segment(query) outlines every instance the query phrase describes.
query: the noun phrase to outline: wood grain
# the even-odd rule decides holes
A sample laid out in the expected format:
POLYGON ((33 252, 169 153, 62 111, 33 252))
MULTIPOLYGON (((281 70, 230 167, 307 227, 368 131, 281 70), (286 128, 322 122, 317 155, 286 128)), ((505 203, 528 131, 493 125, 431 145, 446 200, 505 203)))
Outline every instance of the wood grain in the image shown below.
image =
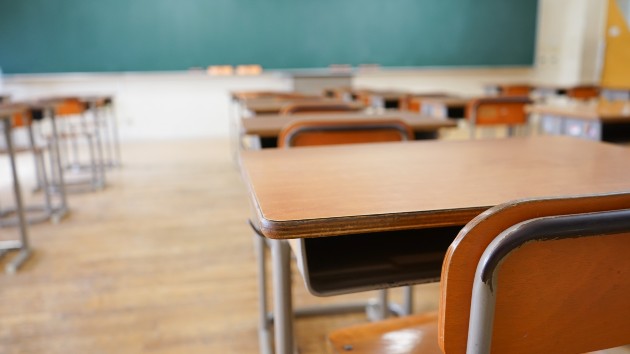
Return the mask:
POLYGON ((22 114, 26 113, 27 109, 27 106, 22 104, 16 103, 8 103, 4 104, 0 104, 0 119, 9 119, 13 116, 17 114, 22 114))
POLYGON ((349 146, 309 147, 289 150, 247 151, 242 152, 243 175, 250 194, 255 213, 254 220, 267 237, 277 238, 314 237, 387 230, 406 229, 464 224, 489 207, 511 200, 523 198, 610 192, 630 190, 630 164, 626 163, 630 153, 626 148, 601 143, 563 137, 537 137, 470 141, 416 141, 403 144, 395 143, 362 144, 349 146))
MULTIPOLYGON (((0 274, 0 354, 136 353, 165 354, 258 353, 256 260, 254 256, 251 230, 246 221, 250 209, 246 191, 232 162, 227 138, 123 143, 123 168, 108 172, 108 188, 98 193, 74 194, 69 196, 71 215, 57 225, 46 223, 31 226, 29 234, 35 254, 15 276, 0 274)), ((301 354, 320 354, 326 352, 326 334, 337 328, 367 322, 365 314, 301 318, 296 321, 296 340, 301 354)), ((363 301, 375 296, 374 292, 329 298, 311 296, 301 283, 298 269, 293 270, 295 306, 310 306, 348 301, 363 301)), ((42 195, 29 193, 34 184, 31 157, 26 155, 19 159, 25 203, 41 202, 42 195)), ((420 311, 437 310, 439 286, 428 283, 415 292, 415 306, 420 311)), ((12 200, 10 178, 3 172, 4 180, 0 187, 0 200, 6 207, 12 200)), ((15 228, 1 228, 0 239, 16 238, 15 228)), ((402 301, 402 292, 395 288, 389 292, 394 301, 402 301)), ((0 270, 13 257, 12 253, 0 259, 0 270)))
POLYGON ((402 111, 385 111, 378 114, 358 113, 338 113, 312 114, 302 114, 296 116, 267 115, 260 117, 242 119, 241 130, 242 134, 247 135, 257 135, 263 137, 277 137, 282 129, 292 122, 299 120, 312 120, 327 121, 350 120, 368 120, 399 119, 403 121, 408 125, 416 132, 432 132, 442 128, 456 127, 456 123, 449 120, 424 116, 412 112, 402 111))

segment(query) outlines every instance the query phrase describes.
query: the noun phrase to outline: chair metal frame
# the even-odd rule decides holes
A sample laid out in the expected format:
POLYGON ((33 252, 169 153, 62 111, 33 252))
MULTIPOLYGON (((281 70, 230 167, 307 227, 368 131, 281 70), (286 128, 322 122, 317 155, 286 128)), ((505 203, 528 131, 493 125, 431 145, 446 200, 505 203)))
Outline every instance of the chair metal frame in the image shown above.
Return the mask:
POLYGON ((12 130, 11 115, 1 117, 5 139, 8 151, 13 181, 13 188, 16 206, 16 212, 19 230, 19 240, 0 241, 0 257, 11 251, 19 251, 18 255, 8 262, 5 269, 6 273, 14 273, 27 261, 31 254, 30 244, 28 238, 28 231, 26 219, 24 213, 22 195, 18 176, 12 136, 12 130))
MULTIPOLYGON (((12 124, 13 131, 17 127, 25 127, 28 138, 28 146, 27 150, 32 153, 34 160, 37 184, 36 190, 42 190, 44 195, 44 205, 31 205, 23 206, 27 224, 34 224, 44 222, 49 220, 56 224, 64 217, 68 214, 67 200, 65 194, 65 189, 59 190, 58 196, 59 200, 56 206, 54 200, 55 194, 50 186, 44 155, 47 148, 49 150, 50 162, 50 167, 52 171, 58 175, 60 168, 57 162, 55 152, 55 146, 50 145, 44 148, 38 148, 36 145, 33 128, 35 121, 31 108, 24 108, 21 119, 23 121, 21 125, 12 124)), ((19 221, 10 217, 18 213, 16 206, 0 210, 0 225, 5 226, 13 226, 17 225, 19 221)), ((13 153, 16 154, 15 147, 13 153)))

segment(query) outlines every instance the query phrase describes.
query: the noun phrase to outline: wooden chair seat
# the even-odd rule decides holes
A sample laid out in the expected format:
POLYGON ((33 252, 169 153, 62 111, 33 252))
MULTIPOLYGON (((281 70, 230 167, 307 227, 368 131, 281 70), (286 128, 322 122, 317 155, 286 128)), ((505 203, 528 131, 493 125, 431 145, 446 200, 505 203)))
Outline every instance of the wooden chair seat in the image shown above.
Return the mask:
POLYGON ((329 352, 336 354, 350 353, 355 354, 400 354, 404 353, 415 354, 442 354, 441 350, 438 344, 437 332, 438 328, 438 313, 433 313, 409 316, 391 319, 374 323, 361 324, 338 330, 329 335, 328 340, 329 352))
POLYGON ((87 107, 84 103, 77 99, 66 99, 57 106, 55 114, 60 117, 68 116, 79 115, 86 111, 87 107))

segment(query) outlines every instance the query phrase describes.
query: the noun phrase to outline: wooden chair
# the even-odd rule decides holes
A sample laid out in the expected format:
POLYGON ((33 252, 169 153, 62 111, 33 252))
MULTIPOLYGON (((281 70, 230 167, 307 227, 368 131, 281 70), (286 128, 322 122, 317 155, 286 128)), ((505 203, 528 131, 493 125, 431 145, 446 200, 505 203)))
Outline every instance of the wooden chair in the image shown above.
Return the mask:
POLYGON ((337 331, 329 336, 330 350, 335 353, 487 353, 580 353, 616 347, 630 343, 630 256, 630 193, 522 200, 499 205, 481 214, 465 226, 449 248, 443 264, 440 305, 437 323, 425 315, 390 320, 386 322, 361 325, 337 331), (420 345, 425 345, 427 350, 421 350, 420 345))
POLYGON ((359 111, 363 109, 362 107, 354 106, 341 102, 302 102, 288 104, 281 109, 280 115, 293 115, 297 114, 320 113, 328 113, 351 112, 359 111))
POLYGON ((470 126, 470 135, 471 139, 475 139, 477 126, 496 126, 501 125, 508 126, 508 135, 512 136, 514 132, 513 127, 519 125, 526 125, 528 122, 525 106, 533 102, 527 97, 489 97, 472 100, 467 104, 467 116, 470 126))
MULTIPOLYGON (((413 139, 413 131, 405 122, 393 120, 335 121, 297 120, 283 129, 278 138, 278 145, 285 148, 303 146, 361 143, 387 141, 403 141, 413 139)), ((270 348, 270 342, 267 338, 271 324, 268 316, 266 267, 265 249, 270 248, 269 240, 265 238, 250 221, 250 225, 256 234, 255 238, 256 256, 258 261, 259 291, 260 310, 259 317, 260 327, 265 329, 259 332, 261 348, 270 348)), ((299 309, 294 309, 293 316, 304 315, 342 313, 366 309, 365 304, 336 304, 330 307, 299 309)), ((376 307, 367 308, 368 314, 372 315, 369 310, 374 310, 374 316, 380 319, 387 317, 391 309, 388 305, 387 289, 379 292, 379 297, 376 307)), ((405 290, 405 301, 401 312, 411 313, 412 305, 412 288, 408 286, 405 290)), ((294 250, 301 249, 296 243, 300 240, 291 240, 294 250)), ((270 242, 289 242, 285 240, 273 240, 270 242)), ((290 279, 285 280, 290 283, 290 279)))
POLYGON ((408 111, 414 112, 418 112, 418 113, 422 112, 422 100, 428 98, 443 98, 453 96, 446 93, 441 93, 437 92, 434 93, 410 94, 407 98, 406 107, 408 111))
MULTIPOLYGON (((23 133, 27 139, 13 139, 12 148, 14 154, 25 153, 32 153, 36 180, 36 190, 41 190, 43 195, 43 203, 23 205, 22 209, 27 223, 32 224, 44 222, 49 220, 55 223, 59 222, 68 212, 66 197, 63 189, 54 192, 49 178, 49 172, 51 177, 60 175, 60 165, 56 163, 56 156, 50 146, 42 141, 36 136, 33 128, 37 120, 42 118, 40 112, 27 104, 21 103, 16 103, 9 106, 16 112, 11 117, 11 133, 23 133), (50 159, 49 169, 48 170, 45 158, 47 152, 50 159)), ((0 225, 15 225, 18 221, 15 217, 17 213, 17 207, 0 208, 0 225)), ((0 155, 6 155, 11 154, 5 141, 0 149, 0 155)))
POLYGON ((599 97, 600 93, 599 87, 595 86, 577 86, 567 90, 566 94, 569 98, 579 100, 588 100, 593 99, 599 97))
POLYGON ((399 120, 376 120, 346 121, 342 120, 336 121, 299 120, 291 123, 282 130, 279 135, 278 142, 279 147, 310 146, 381 142, 413 140, 413 130, 405 123, 399 120))
POLYGON ((528 85, 503 85, 499 91, 499 95, 503 97, 525 97, 529 96, 532 90, 532 86, 528 85))
MULTIPOLYGON (((55 114, 57 118, 58 130, 57 136, 48 135, 48 140, 59 139, 61 158, 67 170, 77 176, 72 182, 65 180, 67 187, 73 187, 68 192, 98 191, 105 187, 105 165, 104 148, 99 130, 101 122, 97 118, 98 103, 91 105, 87 100, 80 97, 66 97, 62 98, 50 98, 45 101, 56 101, 55 114), (88 149, 88 155, 85 163, 81 162, 80 143, 86 141, 88 149), (88 119, 88 114, 92 110, 92 120, 88 119)), ((101 100, 101 107, 105 104, 105 100, 101 100)), ((52 180, 52 185, 58 183, 52 180)))

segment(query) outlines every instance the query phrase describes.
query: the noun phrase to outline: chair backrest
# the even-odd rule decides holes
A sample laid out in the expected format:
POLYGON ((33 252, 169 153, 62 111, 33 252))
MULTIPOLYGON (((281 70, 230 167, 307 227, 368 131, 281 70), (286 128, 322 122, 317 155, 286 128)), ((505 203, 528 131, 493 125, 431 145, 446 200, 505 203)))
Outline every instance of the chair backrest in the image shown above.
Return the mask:
POLYGON ((309 146, 380 142, 404 141, 413 139, 413 131, 407 124, 400 120, 390 119, 375 120, 354 120, 350 121, 346 120, 332 121, 328 120, 324 121, 320 120, 300 120, 294 121, 285 127, 279 135, 278 142, 279 147, 309 146))
POLYGON ((448 97, 453 96, 445 93, 444 93, 427 93, 423 94, 412 94, 407 97, 406 107, 408 111, 417 112, 422 112, 422 100, 428 98, 439 98, 448 97))
MULTIPOLYGON (((497 206, 479 215, 462 230, 450 247, 444 261, 442 274, 438 341, 445 353, 466 353, 469 329, 478 330, 482 328, 491 334, 491 353, 578 353, 614 347, 630 343, 630 224, 625 222, 627 228, 609 229, 613 226, 612 217, 619 221, 619 210, 630 220, 630 193, 603 195, 523 200, 497 206), (469 325, 471 318, 471 304, 476 270, 487 249, 496 251, 498 242, 505 246, 506 242, 517 248, 505 259, 481 264, 499 265, 495 278, 484 278, 493 288, 492 292, 496 297, 494 320, 489 326, 469 325), (536 232, 525 238, 514 233, 524 229, 523 222, 533 225, 536 232), (583 237, 588 226, 595 231, 590 234, 600 237, 583 237), (588 213, 612 212, 594 217, 588 213), (572 218, 571 214, 581 214, 578 219, 572 218), (561 228, 551 227, 550 220, 561 228)), ((506 255, 506 248, 498 247, 499 251, 506 255)), ((479 321, 476 312, 472 319, 479 321)), ((479 305, 475 304, 475 311, 480 310, 479 305)))
POLYGON ((69 98, 65 99, 56 106, 55 115, 59 116, 78 115, 83 113, 87 108, 85 103, 80 100, 76 98, 69 98))
POLYGON ((597 86, 577 86, 567 90, 566 95, 570 98, 580 100, 587 100, 599 97, 600 91, 597 86))
POLYGON ((25 127, 31 125, 32 123, 32 118, 31 114, 29 110, 24 110, 24 111, 14 114, 12 118, 12 124, 13 128, 25 127))
POLYGON ((280 115, 293 115, 297 114, 320 113, 329 113, 350 112, 362 110, 362 107, 341 102, 320 102, 314 101, 312 102, 299 102, 289 103, 280 110, 280 115))
POLYGON ((475 128, 478 126, 491 126, 502 125, 511 126, 527 124, 528 121, 525 106, 532 103, 531 99, 522 95, 521 97, 490 97, 471 100, 467 106, 467 117, 471 126, 471 138, 474 138, 475 128))
POLYGON ((530 93, 532 89, 532 86, 528 85, 507 85, 503 87, 502 87, 499 93, 500 96, 507 97, 521 97, 525 96, 525 97, 529 96, 530 93))

